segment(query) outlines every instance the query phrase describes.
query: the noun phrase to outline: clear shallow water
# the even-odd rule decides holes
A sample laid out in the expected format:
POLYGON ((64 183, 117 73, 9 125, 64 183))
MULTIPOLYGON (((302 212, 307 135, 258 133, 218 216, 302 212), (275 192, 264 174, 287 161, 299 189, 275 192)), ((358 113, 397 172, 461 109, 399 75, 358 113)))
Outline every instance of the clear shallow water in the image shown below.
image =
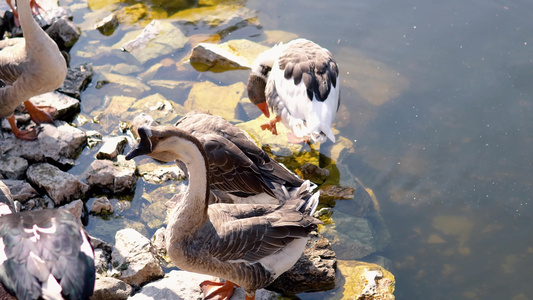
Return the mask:
MULTIPOLYGON (((356 141, 356 152, 345 161, 353 174, 374 191, 380 201, 382 213, 392 235, 392 243, 383 255, 393 260, 397 299, 533 299, 530 275, 533 259, 531 177, 533 72, 533 22, 533 3, 525 1, 352 1, 247 1, 246 7, 259 11, 258 16, 264 30, 284 30, 315 41, 330 50, 337 58, 343 76, 342 95, 343 104, 341 135, 356 141), (384 69, 393 77, 376 76, 384 69), (387 80, 387 84, 379 85, 380 79, 387 80)), ((96 43, 114 45, 129 28, 118 29, 114 36, 106 37, 87 28, 71 52, 73 66, 93 60, 75 54, 96 43)), ((170 71, 161 75, 178 80, 208 80, 225 85, 246 80, 248 71, 197 74, 191 71, 174 75, 170 71)), ((82 114, 89 115, 92 108, 105 104, 105 95, 121 93, 112 86, 98 90, 92 85, 82 96, 82 114)), ((81 24, 89 10, 77 1, 62 3, 73 6, 76 23, 81 24)), ((254 30, 240 30, 223 39, 240 38, 259 39, 254 30)), ((186 95, 163 91, 165 96, 185 99, 186 95)), ((183 49, 170 56, 179 60, 189 49, 183 49)), ((117 63, 110 57, 104 57, 96 64, 117 63)), ((143 203, 134 201, 131 208, 142 207, 143 203)), ((79 160, 92 155, 87 150, 79 160)), ((302 298, 317 298, 317 295, 302 295, 302 298)), ((188 34, 195 34, 190 27, 188 34)))

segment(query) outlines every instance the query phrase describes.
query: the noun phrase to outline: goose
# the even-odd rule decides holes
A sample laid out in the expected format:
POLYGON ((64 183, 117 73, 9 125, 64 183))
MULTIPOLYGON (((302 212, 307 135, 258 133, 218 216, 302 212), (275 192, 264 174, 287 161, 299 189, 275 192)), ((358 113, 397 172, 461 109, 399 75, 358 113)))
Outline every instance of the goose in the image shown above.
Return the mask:
POLYGON ((14 210, 12 195, 4 182, 0 181, 0 283, 4 290, 18 299, 88 299, 93 292, 95 280, 94 253, 87 235, 82 227, 71 213, 63 209, 49 209, 18 212, 14 210))
POLYGON ((336 115, 340 102, 339 70, 336 62, 331 53, 326 49, 309 40, 300 38, 285 44, 281 43, 266 51, 261 53, 253 63, 248 81, 247 90, 250 101, 259 108, 267 118, 270 117, 269 107, 276 115, 275 119, 261 126, 262 130, 269 129, 273 134, 277 134, 276 123, 280 121, 290 130, 288 138, 289 142, 296 143, 306 142, 310 139, 314 142, 323 142, 328 139, 335 143, 335 137, 331 129, 332 123, 336 115))
MULTIPOLYGON (((257 146, 253 140, 244 132, 221 117, 197 111, 190 111, 174 125, 197 138, 202 145, 206 153, 209 165, 210 183, 210 188, 217 202, 260 204, 280 204, 289 199, 298 189, 305 182, 287 169, 287 168, 270 157, 267 153, 257 146)), ((310 191, 316 187, 312 185, 310 191)))
POLYGON ((37 107, 29 101, 31 97, 54 91, 62 85, 66 77, 67 71, 66 62, 57 45, 42 29, 33 18, 30 7, 29 0, 18 0, 17 8, 24 37, 16 42, 9 42, 10 46, 3 48, 0 52, 0 78, 6 85, 0 89, 0 117, 7 117, 15 136, 20 139, 27 140, 33 140, 37 138, 37 132, 33 130, 18 130, 13 112, 23 102, 33 121, 37 123, 53 122, 51 115, 55 109, 51 107, 37 107))
POLYGON ((321 222, 311 216, 317 208, 319 193, 311 194, 308 190, 309 181, 304 182, 296 195, 281 205, 209 203, 210 188, 209 181, 209 165, 206 152, 200 141, 190 134, 173 126, 142 126, 137 129, 141 142, 126 155, 127 161, 142 154, 163 161, 181 160, 187 167, 190 180, 187 188, 170 213, 165 234, 166 248, 173 263, 182 270, 216 276, 225 279, 224 283, 212 281, 204 281, 200 285, 206 299, 229 299, 233 293, 234 286, 238 285, 246 291, 246 300, 255 299, 255 291, 268 285, 284 272, 291 268, 301 255, 304 249, 310 232, 316 229, 321 222))

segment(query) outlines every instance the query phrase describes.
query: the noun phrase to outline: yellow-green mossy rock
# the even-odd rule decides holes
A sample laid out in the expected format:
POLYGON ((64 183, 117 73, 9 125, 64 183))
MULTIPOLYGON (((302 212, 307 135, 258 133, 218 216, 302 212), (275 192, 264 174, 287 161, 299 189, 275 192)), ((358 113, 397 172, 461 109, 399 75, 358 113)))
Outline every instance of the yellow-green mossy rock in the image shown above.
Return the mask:
POLYGON ((148 17, 149 13, 147 5, 143 3, 138 3, 133 5, 122 8, 116 11, 116 15, 120 24, 124 24, 133 25, 137 23, 142 19, 148 17))
POLYGON ((141 218, 145 224, 146 223, 149 228, 154 229, 158 228, 164 225, 164 221, 167 215, 165 204, 162 202, 154 202, 147 207, 143 208, 141 214, 141 218))
POLYGON ((244 83, 238 82, 229 86, 220 86, 208 81, 197 83, 192 87, 188 98, 183 105, 187 111, 194 110, 198 110, 204 112, 208 112, 214 115, 220 116, 229 121, 233 121, 237 120, 237 108, 241 97, 245 89, 244 83))
POLYGON ((123 49, 123 50, 128 52, 142 64, 150 60, 173 52, 184 47, 188 40, 181 30, 169 21, 163 20, 152 20, 143 30, 131 31, 125 34, 121 41, 114 45, 113 48, 123 49))
POLYGON ((343 288, 343 295, 342 299, 373 300, 391 300, 395 299, 394 295, 395 283, 394 275, 380 266, 376 264, 369 263, 358 261, 338 260, 337 265, 345 281, 343 288))

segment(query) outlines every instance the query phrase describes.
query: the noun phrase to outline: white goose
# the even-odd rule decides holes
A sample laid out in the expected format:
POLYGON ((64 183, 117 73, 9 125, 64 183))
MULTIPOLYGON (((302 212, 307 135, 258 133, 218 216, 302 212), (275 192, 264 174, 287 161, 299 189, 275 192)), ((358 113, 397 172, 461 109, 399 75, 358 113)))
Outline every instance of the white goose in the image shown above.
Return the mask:
MULTIPOLYGON (((6 185, 0 180, 0 287, 18 299, 89 299, 93 292, 95 281, 94 252, 89 242, 87 234, 72 214, 66 210, 60 209, 51 209, 15 212, 11 193, 6 185)), ((7 299, 4 295, 0 292, 0 299, 7 299)))
POLYGON ((23 102, 32 119, 37 123, 53 122, 51 115, 54 109, 50 107, 36 107, 28 99, 32 97, 53 91, 63 85, 67 72, 66 62, 57 45, 44 31, 33 18, 29 0, 17 0, 17 7, 24 38, 20 42, 12 43, 0 51, 0 78, 6 85, 0 89, 0 117, 7 117, 15 136, 21 139, 32 140, 37 138, 37 131, 18 130, 13 112, 23 102))
POLYGON ((144 154, 162 161, 170 161, 179 160, 186 164, 189 175, 189 186, 170 214, 165 236, 167 251, 173 263, 179 268, 188 271, 212 275, 226 279, 225 283, 206 281, 201 284, 206 299, 230 299, 236 283, 246 291, 246 300, 255 299, 255 291, 266 286, 294 265, 304 250, 309 233, 321 222, 311 216, 318 204, 319 193, 312 195, 307 191, 309 181, 301 185, 299 194, 281 205, 233 204, 220 203, 209 205, 209 168, 206 154, 200 142, 193 136, 173 126, 150 126, 138 128, 141 143, 126 156, 126 160, 144 154))
POLYGON ((297 39, 285 44, 281 43, 260 54, 253 64, 251 73, 249 77, 247 91, 251 102, 258 106, 265 116, 270 117, 269 108, 277 114, 276 118, 261 126, 263 130, 268 129, 277 134, 276 123, 280 121, 292 132, 289 136, 289 141, 296 143, 304 142, 310 139, 314 142, 323 142, 328 139, 335 143, 335 137, 331 129, 332 124, 340 103, 340 86, 338 66, 331 53, 313 42, 305 39, 297 39))
MULTIPOLYGON (((220 202, 255 204, 281 204, 294 195, 304 181, 291 172, 285 167, 268 156, 268 154, 256 145, 254 141, 244 132, 221 117, 196 111, 190 111, 174 125, 180 129, 191 134, 200 141, 206 153, 209 164, 210 184, 211 190, 216 196, 220 202)), ((310 192, 317 186, 312 185, 310 192)))

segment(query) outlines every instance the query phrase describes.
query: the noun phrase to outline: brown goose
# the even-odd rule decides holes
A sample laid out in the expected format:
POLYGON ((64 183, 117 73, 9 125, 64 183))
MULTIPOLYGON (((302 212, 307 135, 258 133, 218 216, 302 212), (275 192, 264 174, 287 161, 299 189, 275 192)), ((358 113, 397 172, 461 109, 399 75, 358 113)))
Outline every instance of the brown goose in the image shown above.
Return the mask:
MULTIPOLYGON (((18 299, 88 299, 93 292, 95 280, 94 253, 84 230, 71 213, 62 209, 48 209, 15 213, 11 193, 6 185, 0 180, 0 287, 18 299)), ((0 297, 6 297, 0 291, 0 297)))
POLYGON ((285 44, 280 44, 260 54, 253 64, 251 73, 249 77, 247 91, 251 102, 258 106, 265 116, 270 117, 269 107, 277 115, 275 119, 261 126, 262 129, 268 129, 277 135, 276 123, 280 121, 290 130, 289 141, 294 143, 305 142, 310 139, 314 142, 323 142, 328 139, 335 143, 335 137, 331 129, 332 124, 339 106, 340 100, 339 72, 337 64, 330 52, 311 41, 304 39, 297 39, 285 44))
POLYGON ((205 150, 209 164, 210 184, 211 191, 216 195, 220 202, 256 204, 281 204, 292 196, 298 189, 304 181, 277 162, 269 157, 267 153, 257 146, 253 140, 244 132, 221 117, 196 111, 191 111, 178 121, 175 126, 197 138, 205 150))
POLYGON ((33 130, 18 130, 13 112, 22 102, 35 123, 53 122, 51 115, 53 108, 49 107, 36 107, 28 99, 32 97, 53 91, 61 86, 65 79, 67 71, 66 63, 57 45, 42 29, 33 18, 30 7, 29 0, 18 0, 17 8, 24 37, 22 41, 0 50, 0 78, 6 85, 0 89, 0 117, 7 117, 15 136, 21 139, 32 140, 37 138, 37 132, 33 130))
POLYGON ((165 237, 167 250, 171 259, 176 266, 184 270, 217 276, 226 279, 225 283, 206 281, 201 284, 206 299, 230 299, 235 284, 240 286, 247 292, 246 299, 254 299, 256 290, 266 286, 291 267, 298 259, 303 251, 310 232, 321 222, 311 216, 318 204, 319 193, 312 195, 308 191, 308 180, 303 184, 296 195, 281 205, 235 204, 220 203, 209 205, 209 166, 204 148, 197 138, 173 126, 149 126, 139 128, 140 144, 125 157, 129 159, 144 154, 162 161, 179 160, 186 164, 189 175, 189 186, 170 214, 165 237))

